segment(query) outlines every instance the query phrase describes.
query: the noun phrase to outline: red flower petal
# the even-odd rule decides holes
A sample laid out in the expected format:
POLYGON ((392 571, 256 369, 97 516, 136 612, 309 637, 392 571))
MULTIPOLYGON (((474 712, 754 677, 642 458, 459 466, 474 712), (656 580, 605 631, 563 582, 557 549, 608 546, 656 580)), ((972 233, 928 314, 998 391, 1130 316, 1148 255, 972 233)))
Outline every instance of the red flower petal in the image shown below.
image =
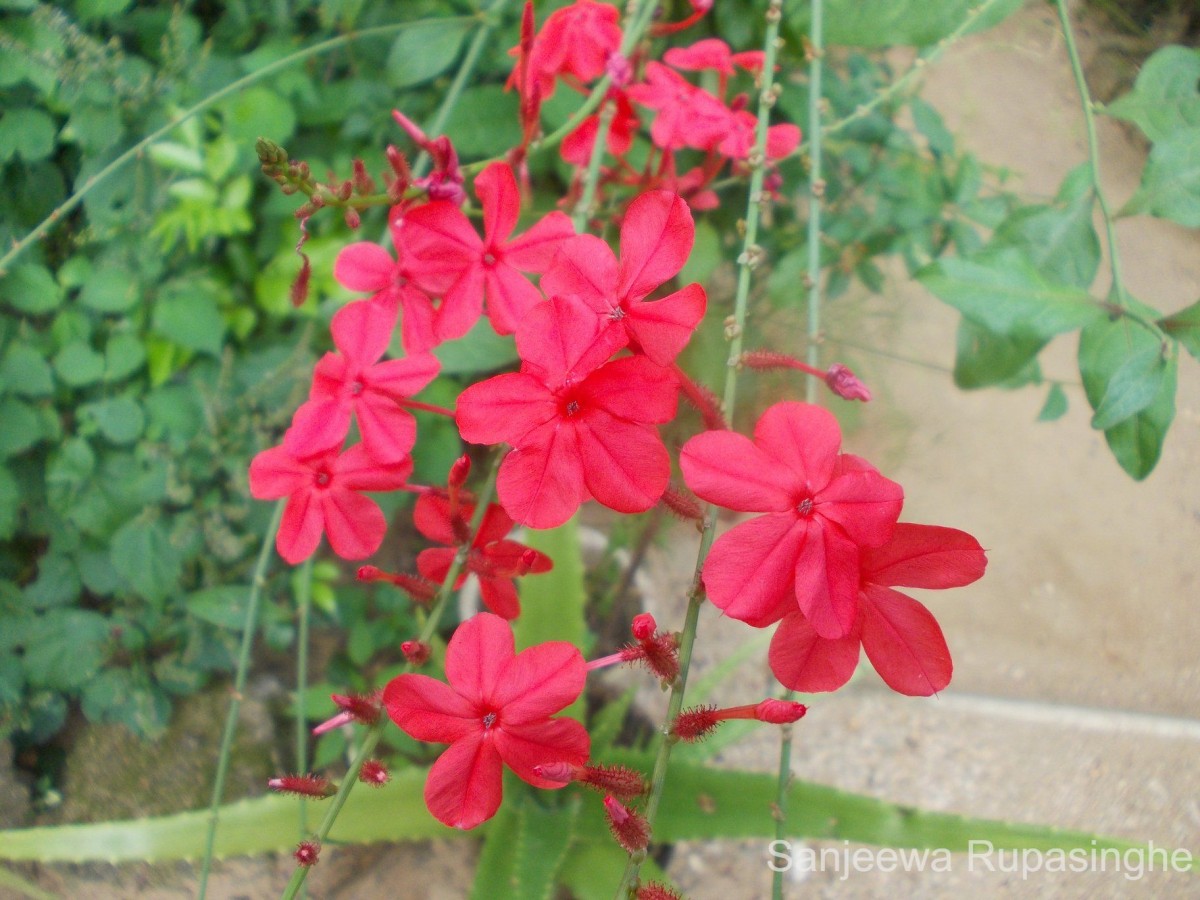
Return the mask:
MULTIPOLYGON (((449 547, 426 548, 417 555, 417 565, 418 571, 422 577, 437 584, 443 583, 453 562, 456 552, 454 548, 449 547)), ((466 573, 464 571, 459 577, 455 586, 457 588, 461 582, 465 580, 466 573)))
POLYGON ((731 616, 755 627, 766 627, 797 608, 794 587, 797 558, 808 524, 791 513, 774 513, 754 518, 738 525, 717 539, 704 565, 703 580, 708 596, 716 606, 731 616))
POLYGON ((903 503, 903 490, 900 485, 872 470, 851 472, 837 476, 815 495, 815 509, 822 516, 839 524, 853 542, 861 546, 878 546, 885 543, 891 538, 895 523, 900 514, 903 503))
POLYGON ((540 281, 540 286, 547 296, 575 295, 580 297, 596 312, 607 312, 617 305, 616 288, 618 277, 618 264, 615 256, 606 242, 593 235, 578 235, 564 242, 555 255, 551 265, 540 281))
POLYGON ((820 637, 802 615, 797 612, 784 617, 772 638, 769 653, 769 661, 772 672, 784 687, 805 693, 831 691, 843 686, 853 674, 859 658, 860 638, 856 632, 839 639, 832 640, 820 637))
POLYGON ((568 718, 561 718, 510 727, 506 725, 495 733, 496 747, 504 762, 523 780, 537 788, 556 789, 566 786, 564 782, 550 781, 539 776, 533 770, 535 766, 559 762, 577 765, 586 764, 590 751, 590 739, 586 730, 579 722, 568 718))
POLYGON ((426 804, 433 816, 446 825, 462 829, 474 828, 494 815, 502 800, 502 762, 493 740, 481 730, 477 734, 455 741, 439 758, 431 768, 424 791, 426 804))
POLYGON ((600 322, 581 300, 573 296, 554 296, 548 302, 534 307, 523 319, 516 333, 517 350, 523 362, 522 371, 539 378, 551 390, 557 389, 567 378, 581 380, 609 359, 614 352, 624 346, 626 339, 623 329, 602 327, 600 322))
POLYGON ((381 545, 386 532, 386 520, 381 510, 375 502, 351 490, 334 487, 317 496, 321 498, 325 532, 332 549, 340 557, 351 560, 364 559, 375 553, 381 545))
POLYGON ((515 647, 512 629, 503 619, 488 613, 479 613, 459 625, 449 642, 446 655, 446 675, 454 690, 480 707, 493 705, 491 699, 501 674, 514 656, 515 647))
POLYGON ((732 431, 721 430, 702 433, 690 439, 680 451, 680 466, 688 487, 701 498, 729 509, 747 512, 780 512, 791 509, 797 486, 793 475, 744 436, 732 431))
POLYGON ((981 578, 988 563, 983 549, 973 536, 957 529, 908 523, 898 523, 889 543, 879 548, 861 551, 862 580, 875 584, 939 589, 967 585, 981 578))
POLYGON ((507 620, 512 620, 520 616, 520 607, 519 596, 511 578, 497 578, 479 577, 481 599, 488 610, 507 620))
POLYGON ((504 250, 504 258, 507 263, 521 271, 540 273, 545 271, 551 265, 563 243, 575 234, 571 219, 562 212, 554 211, 547 214, 522 234, 505 245, 504 250))
POLYGON ((619 418, 634 422, 657 424, 669 422, 675 417, 678 394, 678 380, 672 371, 643 357, 624 357, 612 361, 593 372, 579 387, 578 397, 585 407, 598 407, 619 418))
POLYGON ((423 390, 438 374, 440 367, 439 361, 431 353, 412 353, 405 358, 385 361, 372 366, 367 374, 367 382, 371 390, 396 399, 408 399, 423 390))
POLYGON ((945 688, 951 680, 953 667, 951 657, 941 630, 931 613, 921 604, 904 594, 879 586, 865 585, 862 594, 862 645, 875 669, 892 690, 912 696, 929 696, 945 688))
MULTIPOLYGON (((295 457, 303 457, 326 451, 335 451, 340 449, 349 433, 352 415, 352 403, 339 399, 316 399, 303 404, 294 412, 292 424, 284 436, 284 448, 295 457)), ((310 478, 312 470, 307 470, 310 478)))
POLYGON ((706 307, 706 293, 699 284, 690 284, 680 290, 654 302, 638 302, 631 305, 625 326, 642 351, 654 362, 663 366, 669 366, 686 345, 704 315, 706 307))
POLYGON ((583 476, 588 490, 598 502, 619 512, 632 513, 645 511, 656 504, 668 485, 670 476, 670 457, 659 435, 651 426, 627 422, 609 415, 601 410, 594 410, 578 424, 578 440, 583 476))
POLYGON ((393 722, 416 740, 447 743, 455 742, 477 731, 482 731, 482 718, 477 708, 449 685, 425 675, 403 674, 392 679, 384 689, 383 704, 393 722))
POLYGON ((794 471, 801 484, 805 484, 814 493, 822 489, 831 479, 837 463, 841 439, 840 428, 833 414, 816 405, 797 402, 781 402, 768 408, 755 426, 755 443, 767 454, 794 471))
POLYGON ((306 491, 293 494, 287 501, 276 537, 276 547, 282 558, 292 565, 296 565, 309 557, 318 548, 324 528, 324 519, 321 502, 310 492, 306 491))
POLYGON ((859 583, 859 563, 858 548, 836 525, 823 523, 818 516, 808 520, 810 526, 797 558, 795 573, 795 593, 801 609, 818 635, 830 639, 840 638, 850 633, 857 613, 857 599, 859 583))
POLYGON ((478 444, 495 444, 503 442, 520 442, 533 430, 557 417, 557 402, 541 381, 527 374, 507 373, 473 384, 460 394, 456 408, 456 422, 464 440, 478 444))
POLYGON ((363 445, 368 455, 382 464, 402 463, 410 453, 416 441, 417 431, 415 419, 391 399, 368 394, 361 397, 355 408, 363 445))
POLYGON ((375 292, 383 290, 391 284, 397 268, 396 262, 385 249, 376 244, 368 242, 358 242, 343 248, 339 253, 334 265, 334 277, 344 287, 352 291, 375 292))
POLYGON ((523 446, 510 452, 503 461, 498 476, 497 491, 503 507, 516 522, 535 528, 552 528, 565 523, 588 497, 576 429, 555 419, 524 436, 523 446))
POLYGON ((512 334, 523 317, 533 308, 542 302, 542 294, 530 281, 515 268, 504 261, 483 270, 487 314, 494 330, 501 335, 512 334))
POLYGON ((263 450, 252 459, 249 470, 249 483, 251 495, 256 499, 276 499, 295 493, 311 484, 313 477, 313 468, 283 446, 263 450))
POLYGON ((351 447, 339 456, 331 468, 338 486, 357 491, 388 491, 395 490, 405 485, 412 472, 412 461, 408 458, 398 462, 382 462, 369 454, 366 447, 361 443, 351 447))
POLYGON ((694 241, 694 225, 688 205, 677 195, 664 191, 653 191, 641 195, 631 203, 622 223, 620 240, 621 258, 617 291, 619 297, 643 297, 678 273, 686 262, 694 241))
POLYGON ((344 356, 357 368, 367 368, 380 359, 386 350, 399 315, 399 308, 397 304, 363 300, 349 303, 335 314, 331 323, 331 330, 335 345, 344 356))
POLYGON ((520 197, 515 177, 510 166, 503 163, 491 163, 475 179, 474 186, 483 209, 484 223, 484 243, 488 245, 505 243, 515 227, 519 216, 520 197))
POLYGON ((574 702, 582 693, 586 677, 586 667, 580 651, 570 643, 557 641, 538 644, 527 648, 508 661, 496 680, 491 696, 491 702, 500 709, 500 723, 506 728, 547 718, 574 702))

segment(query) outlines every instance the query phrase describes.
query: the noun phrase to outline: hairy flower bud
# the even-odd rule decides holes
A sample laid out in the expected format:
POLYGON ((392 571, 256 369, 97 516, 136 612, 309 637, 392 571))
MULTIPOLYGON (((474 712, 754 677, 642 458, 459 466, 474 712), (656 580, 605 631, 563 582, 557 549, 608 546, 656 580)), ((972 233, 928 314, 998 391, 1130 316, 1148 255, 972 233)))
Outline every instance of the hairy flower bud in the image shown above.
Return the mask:
POLYGON ((369 694, 331 695, 331 698, 343 712, 350 716, 353 720, 363 724, 374 724, 379 718, 382 712, 381 691, 375 691, 369 694))
POLYGON ((829 367, 825 375, 825 381, 830 390, 842 398, 851 400, 870 401, 872 396, 865 384, 846 366, 835 363, 829 367))
POLYGON ((374 787, 381 787, 390 781, 390 774, 385 764, 378 760, 370 759, 363 763, 358 776, 359 781, 374 787))
POLYGON ((393 584, 406 592, 413 601, 422 604, 430 604, 436 596, 438 587, 435 583, 421 577, 405 573, 391 573, 381 570, 374 566, 366 565, 359 568, 357 572, 357 580, 364 582, 375 582, 382 581, 393 584))
POLYGON ((325 799, 335 794, 336 790, 327 778, 311 775, 290 775, 278 776, 268 780, 268 787, 276 792, 293 794, 299 796, 325 799))
POLYGON ((352 179, 355 192, 361 195, 370 194, 375 190, 375 182, 367 172, 364 164, 361 159, 355 158, 352 163, 353 169, 353 175, 352 179))
POLYGON ((644 851, 649 844, 650 834, 648 823, 641 815, 620 803, 615 797, 610 795, 604 798, 604 805, 610 829, 617 842, 629 853, 644 851))
POLYGON ((716 708, 709 706, 698 706, 680 712, 671 727, 671 732, 682 741, 689 742, 695 742, 705 739, 720 723, 716 708))
POLYGON ((321 847, 318 842, 310 841, 302 841, 297 847, 293 855, 299 865, 306 868, 315 865, 318 861, 321 847))
POLYGON ((682 895, 673 889, 657 882, 646 882, 638 888, 635 894, 635 900, 683 900, 682 895))
POLYGON ((401 650, 408 662, 414 666, 420 666, 427 662, 431 653, 431 648, 429 644, 425 642, 417 640, 408 640, 401 643, 401 650))
POLYGON ((664 492, 660 501, 670 512, 679 518, 695 523, 699 529, 703 527, 703 510, 698 500, 691 493, 669 486, 664 492))
POLYGON ((574 782, 578 782, 603 793, 627 800, 643 795, 647 788, 645 780, 640 772, 621 765, 574 765, 562 762, 535 765, 534 770, 536 774, 548 780, 564 784, 574 782))

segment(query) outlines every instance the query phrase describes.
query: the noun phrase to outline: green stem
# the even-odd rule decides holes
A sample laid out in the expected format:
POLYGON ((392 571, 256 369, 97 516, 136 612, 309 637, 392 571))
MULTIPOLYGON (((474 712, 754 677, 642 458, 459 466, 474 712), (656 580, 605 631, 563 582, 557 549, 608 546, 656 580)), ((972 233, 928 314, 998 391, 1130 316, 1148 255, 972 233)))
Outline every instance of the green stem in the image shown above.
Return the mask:
POLYGON ((9 265, 33 243, 41 238, 58 222, 79 205, 89 193, 132 160, 140 157, 148 146, 161 139, 182 123, 241 90, 294 64, 318 55, 326 53, 365 38, 385 36, 411 27, 441 22, 474 20, 475 16, 461 16, 450 18, 423 19, 374 27, 336 37, 291 54, 237 80, 212 94, 135 144, 86 181, 84 185, 50 213, 47 217, 22 239, 14 243, 0 259, 0 278, 7 274, 9 265))
MULTIPOLYGON (((822 176, 822 144, 821 115, 823 60, 823 0, 812 0, 812 16, 809 40, 810 63, 809 67, 808 128, 810 136, 810 167, 809 216, 807 227, 807 270, 808 292, 807 325, 808 344, 806 358, 812 368, 820 368, 820 352, 819 341, 821 322, 820 248, 822 204, 825 185, 822 176)), ((810 403, 816 402, 820 381, 810 374, 806 380, 806 400, 810 403)), ((776 881, 781 884, 780 873, 776 873, 776 881)))
MULTIPOLYGON (((369 728, 360 748, 352 760, 348 771, 342 780, 338 790, 312 838, 319 843, 325 841, 356 783, 363 763, 371 756, 381 737, 386 720, 382 719, 369 728)), ((473 539, 459 547, 431 608, 429 616, 420 633, 419 640, 428 643, 435 633, 450 598, 454 593, 453 587, 466 561, 473 539)), ((503 455, 498 453, 492 463, 486 483, 476 496, 477 504, 470 525, 471 538, 478 533, 494 493, 499 466, 503 455)), ((304 884, 310 867, 297 866, 282 895, 282 900, 293 900, 304 884)), ((411 672, 414 667, 410 662, 404 667, 403 672, 411 672)))
MULTIPOLYGON (((296 771, 302 775, 308 771, 307 749, 309 737, 306 704, 309 640, 309 631, 314 557, 310 556, 297 573, 295 585, 298 621, 295 716, 295 757, 296 771)), ((308 833, 307 803, 302 796, 299 800, 299 832, 302 838, 308 833)))
MULTIPOLYGON (((756 242, 763 196, 767 135, 774 98, 773 84, 783 0, 770 0, 766 18, 765 56, 757 110, 758 117, 755 146, 749 157, 752 169, 746 213, 743 250, 738 260, 739 272, 735 296, 733 321, 728 329, 730 347, 723 400, 726 419, 732 424, 735 408, 738 373, 752 271, 760 261, 761 251, 756 242)), ((707 510, 679 645, 680 674, 672 686, 644 814, 652 832, 660 803, 673 747, 677 740, 670 733, 670 725, 682 710, 700 609, 705 597, 701 581, 701 570, 715 536, 716 510, 710 503, 707 510)), ((616 894, 617 900, 627 900, 636 888, 643 857, 644 853, 629 859, 616 894)))
MULTIPOLYGON (((615 112, 615 103, 605 101, 600 112, 597 131, 580 197, 572 216, 576 233, 585 230, 597 188, 602 161, 606 153, 608 137, 615 112)), ((649 25, 657 5, 656 0, 632 0, 619 51, 622 57, 629 57, 649 25)), ((612 78, 606 74, 592 91, 598 102, 605 97, 612 78)), ((538 148, 546 144, 545 140, 538 143, 538 148)), ((592 101, 590 96, 583 107, 592 101)), ((557 130, 552 137, 559 135, 557 130)))
POLYGON ((211 802, 209 823, 199 881, 198 898, 204 900, 212 862, 216 833, 228 770, 249 664, 250 654, 257 623, 260 598, 275 538, 286 501, 281 499, 276 505, 264 535, 261 548, 253 572, 242 633, 241 643, 232 694, 219 752, 211 802))
MULTIPOLYGON (((477 30, 452 82, 427 130, 427 134, 434 137, 441 134, 462 93, 472 77, 479 58, 490 37, 500 23, 505 8, 510 0, 494 0, 477 30)), ((428 154, 422 153, 414 168, 414 177, 419 178, 425 175, 431 162, 428 154)))

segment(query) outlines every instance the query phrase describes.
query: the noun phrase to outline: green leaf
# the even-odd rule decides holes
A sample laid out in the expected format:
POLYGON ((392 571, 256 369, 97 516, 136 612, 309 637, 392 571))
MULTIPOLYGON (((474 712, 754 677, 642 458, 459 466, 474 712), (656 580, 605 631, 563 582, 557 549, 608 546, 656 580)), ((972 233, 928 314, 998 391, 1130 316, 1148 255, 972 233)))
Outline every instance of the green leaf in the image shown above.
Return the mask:
POLYGON ((1126 215, 1143 213, 1170 220, 1191 228, 1200 227, 1200 126, 1194 126, 1174 133, 1154 144, 1143 172, 1139 189, 1118 214, 1126 215))
POLYGON ((0 466, 0 540, 9 540, 15 532, 19 517, 21 502, 21 492, 18 482, 7 468, 0 466))
POLYGON ((438 22, 434 21, 407 28, 398 35, 392 45, 386 63, 386 73, 389 83, 396 88, 406 88, 431 79, 447 69, 454 63, 470 27, 469 23, 459 21, 449 22, 438 22))
POLYGON ((484 842, 477 862, 470 900, 491 900, 492 891, 501 891, 505 897, 511 897, 517 877, 515 869, 516 857, 511 851, 510 836, 515 833, 518 818, 517 809, 518 804, 513 795, 514 790, 523 791, 506 772, 504 795, 506 799, 492 820, 488 823, 487 838, 484 842))
POLYGON ((81 581, 77 566, 72 558, 54 549, 38 560, 38 578, 23 588, 23 598, 31 607, 42 609, 50 607, 77 603, 81 590, 81 581))
POLYGON ((1060 385, 1056 383, 1051 385, 1045 402, 1038 416, 1038 421, 1054 421, 1060 418, 1067 412, 1068 406, 1067 396, 1060 385))
POLYGON ((136 280, 128 270, 112 267, 96 271, 83 286, 79 298, 81 304, 102 313, 117 313, 124 312, 136 305, 140 298, 140 291, 136 280))
POLYGON ((35 410, 24 402, 10 397, 0 399, 0 422, 4 423, 0 430, 0 458, 6 458, 23 452, 41 440, 43 433, 42 425, 35 410))
POLYGON ((489 157, 496 146, 515 146, 521 142, 522 137, 518 113, 519 99, 515 92, 506 90, 500 85, 484 85, 465 89, 448 118, 445 132, 453 136, 456 149, 466 159, 489 157))
POLYGON ((79 413, 84 419, 93 421, 104 435, 112 442, 118 444, 126 444, 131 443, 141 436, 145 426, 145 416, 139 402, 126 395, 80 406, 79 413))
MULTIPOLYGON (((512 896, 524 900, 550 900, 555 894, 558 872, 566 858, 574 837, 581 808, 581 798, 577 796, 568 798, 563 806, 545 808, 527 792, 523 792, 517 823, 514 847, 509 836, 494 832, 489 839, 509 845, 514 857, 514 868, 517 880, 512 896)), ((500 895, 492 893, 488 898, 495 897, 499 900, 500 895)))
MULTIPOLYGON (((441 363, 441 374, 446 375, 476 374, 509 367, 518 360, 515 344, 512 338, 498 336, 486 320, 482 319, 462 338, 441 344, 432 351, 441 363)), ((397 337, 392 351, 397 351, 399 338, 397 337)), ((397 352, 393 355, 403 355, 397 352)))
POLYGON ((219 356, 223 345, 225 324, 215 299, 209 291, 198 290, 190 294, 179 291, 171 291, 158 298, 154 305, 153 327, 156 332, 186 348, 219 356))
POLYGON ((1096 430, 1107 430, 1129 418, 1147 407, 1159 393, 1166 374, 1166 362, 1160 348, 1145 348, 1128 356, 1117 369, 1109 380, 1104 394, 1096 408, 1091 424, 1096 430))
POLYGON ((166 730, 170 713, 170 702, 164 694, 150 685, 144 676, 140 678, 128 669, 109 668, 84 685, 81 698, 83 711, 89 720, 95 722, 113 722, 123 724, 133 732, 153 739, 161 736, 166 730))
POLYGON ((240 631, 245 622, 250 589, 249 585, 224 585, 191 592, 184 601, 188 613, 204 621, 221 628, 240 631))
POLYGON ((935 108, 918 96, 914 96, 910 103, 910 108, 916 128, 927 139, 931 152, 938 157, 952 155, 954 150, 954 138, 945 126, 941 116, 935 108))
POLYGON ((86 341, 77 340, 68 344, 54 357, 53 364, 58 377, 66 384, 72 387, 82 387, 95 383, 103 378, 105 367, 105 358, 92 349, 86 341))
POLYGON ((0 164, 18 156, 26 162, 34 162, 47 158, 54 150, 57 128, 52 118, 44 112, 37 109, 20 108, 6 110, 0 118, 0 164))
POLYGON ((1176 340, 1196 359, 1200 361, 1200 300, 1185 309, 1168 317, 1162 319, 1157 323, 1166 333, 1176 340))
POLYGON ((124 525, 113 535, 110 553, 113 566, 138 594, 152 601, 162 600, 178 586, 182 563, 181 553, 172 545, 162 522, 135 518, 124 525))
POLYGON ((105 359, 104 380, 112 382, 123 380, 139 369, 145 362, 146 354, 141 342, 135 335, 128 333, 119 333, 110 336, 106 342, 104 355, 105 359))
POLYGON ((147 155, 159 166, 166 169, 196 174, 204 173, 204 159, 198 149, 181 144, 169 142, 161 142, 151 145, 147 150, 147 155))
POLYGON ((6 390, 17 394, 29 397, 37 397, 46 396, 52 393, 54 384, 51 367, 42 354, 27 344, 15 343, 10 346, 4 358, 0 363, 0 393, 6 390))
MULTIPOLYGON (((1117 461, 1127 473, 1137 480, 1143 479, 1152 471, 1160 456, 1162 445, 1175 413, 1177 357, 1173 355, 1167 362, 1156 396, 1138 412, 1106 430, 1105 438, 1117 461)), ((1147 351, 1160 352, 1159 342, 1147 330, 1125 319, 1114 321, 1104 319, 1085 328, 1081 333, 1078 356, 1080 371, 1088 401, 1097 412, 1109 389, 1110 382, 1131 357, 1144 355, 1147 351)))
POLYGON ((954 378, 955 384, 962 389, 974 389, 990 386, 1016 387, 1036 380, 1040 374, 1036 358, 1047 342, 1041 339, 1015 338, 997 334, 964 317, 958 326, 954 378))
POLYGON ((973 259, 947 258, 917 272, 917 278, 935 295, 957 309, 965 316, 993 333, 1027 341, 1046 340, 1058 334, 1079 328, 1104 317, 1104 311, 1085 290, 1048 283, 1024 254, 1012 247, 981 254, 973 259))
POLYGON ((238 143, 251 144, 259 137, 268 137, 278 142, 286 141, 295 131, 296 117, 290 103, 268 88, 257 86, 243 91, 220 106, 224 122, 226 135, 238 143))
POLYGON ((1094 195, 1089 192, 1065 206, 1028 206, 1019 208, 998 227, 993 237, 993 245, 1015 247, 1032 263, 1037 272, 1049 282, 1087 290, 1095 279, 1100 260, 1100 243, 1093 224, 1094 195))
POLYGON ((1143 65, 1139 72, 1133 90, 1103 108, 1107 114, 1136 123, 1152 142, 1158 142, 1183 129, 1200 124, 1200 92, 1196 89, 1200 80, 1200 50, 1179 46, 1166 46, 1155 52, 1143 65))
POLYGON ((24 662, 27 676, 31 685, 59 690, 71 690, 86 684, 95 674, 103 661, 105 653, 104 645, 109 635, 108 621, 101 615, 91 611, 75 609, 53 609, 29 622, 26 635, 24 662))
POLYGON ((62 300, 62 291, 49 270, 42 266, 34 264, 25 264, 14 267, 8 275, 0 279, 0 298, 19 312, 35 315, 43 314, 57 308, 62 300))

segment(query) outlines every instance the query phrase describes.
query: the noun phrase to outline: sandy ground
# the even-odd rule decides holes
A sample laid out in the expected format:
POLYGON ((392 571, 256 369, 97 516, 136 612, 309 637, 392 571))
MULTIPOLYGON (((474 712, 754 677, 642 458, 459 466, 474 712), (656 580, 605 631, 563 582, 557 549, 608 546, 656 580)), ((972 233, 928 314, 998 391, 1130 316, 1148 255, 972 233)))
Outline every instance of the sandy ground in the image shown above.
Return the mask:
MULTIPOLYGON (((1157 470, 1141 485, 1126 478, 1091 428, 1082 388, 1069 389, 1070 412, 1054 424, 1036 423, 1042 390, 959 392, 950 381, 956 314, 901 276, 867 306, 864 332, 881 334, 878 346, 915 357, 934 368, 855 353, 877 394, 846 446, 876 462, 907 489, 906 520, 959 526, 979 536, 991 555, 988 576, 971 588, 923 596, 943 625, 957 663, 954 684, 939 699, 915 700, 891 695, 871 673, 815 707, 799 732, 793 764, 798 776, 907 803, 968 814, 1056 825, 1200 850, 1200 619, 1193 613, 1200 573, 1200 368, 1186 355, 1180 366, 1178 414, 1157 470)), ((1012 168, 1024 193, 1049 197, 1067 171, 1087 157, 1083 123, 1056 24, 1048 7, 1037 3, 995 30, 960 43, 931 71, 925 97, 943 112, 952 131, 985 162, 1012 168)), ((951 872, 789 872, 790 895, 822 897, 1185 897, 1200 894, 1199 876, 1031 873, 971 871, 960 858, 951 872)), ((314 897, 448 898, 462 895, 470 867, 469 851, 457 844, 332 852, 314 874, 314 897)), ((1196 234, 1140 217, 1117 224, 1127 282, 1134 295, 1168 312, 1194 301, 1200 281, 1196 234)), ((671 873, 695 900, 751 900, 769 891, 765 842, 680 846, 671 873)), ((44 870, 40 882, 65 897, 188 897, 188 870, 44 870)), ((674 621, 695 553, 693 533, 682 531, 648 565, 650 606, 666 622, 674 621)), ((1126 127, 1101 119, 1104 184, 1117 207, 1135 191, 1146 149, 1126 127)), ((215 897, 272 897, 283 882, 289 860, 225 862, 216 873, 215 897)), ((702 617, 698 661, 702 668, 749 631, 708 609, 702 617)), ((767 730, 721 757, 722 764, 771 769, 778 739, 767 730)), ((748 664, 721 689, 728 701, 745 702, 770 685, 764 663, 748 664)), ((1042 357, 1048 374, 1077 381, 1074 341, 1064 338, 1042 357)), ((832 334, 840 323, 836 306, 828 322, 832 334)))

